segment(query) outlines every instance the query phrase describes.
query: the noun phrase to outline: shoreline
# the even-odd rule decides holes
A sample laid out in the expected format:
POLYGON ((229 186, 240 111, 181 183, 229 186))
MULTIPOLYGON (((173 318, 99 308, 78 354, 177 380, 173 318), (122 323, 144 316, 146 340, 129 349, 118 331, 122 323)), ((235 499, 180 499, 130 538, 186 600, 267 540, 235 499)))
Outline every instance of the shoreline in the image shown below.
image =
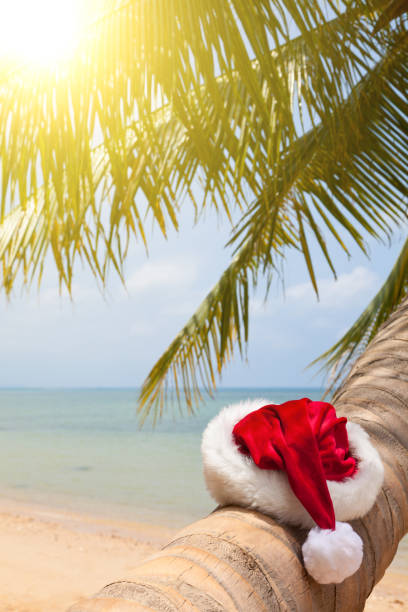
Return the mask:
POLYGON ((100 514, 63 508, 56 505, 16 500, 0 496, 0 516, 7 515, 18 517, 27 517, 51 525, 58 525, 75 533, 109 535, 113 533, 117 536, 123 538, 137 538, 138 542, 152 545, 161 544, 164 539, 170 537, 180 530, 180 527, 173 527, 145 521, 133 520, 117 515, 108 516, 105 512, 100 514))
MULTIPOLYGON (((39 504, 16 501, 0 497, 0 557, 2 569, 0 577, 0 612, 63 612, 79 598, 92 595, 106 584, 118 579, 131 578, 133 569, 144 559, 155 553, 171 539, 179 529, 147 523, 92 515, 39 504)), ((365 612, 384 612, 390 610, 408 610, 408 541, 403 546, 390 567, 367 601, 365 612)))

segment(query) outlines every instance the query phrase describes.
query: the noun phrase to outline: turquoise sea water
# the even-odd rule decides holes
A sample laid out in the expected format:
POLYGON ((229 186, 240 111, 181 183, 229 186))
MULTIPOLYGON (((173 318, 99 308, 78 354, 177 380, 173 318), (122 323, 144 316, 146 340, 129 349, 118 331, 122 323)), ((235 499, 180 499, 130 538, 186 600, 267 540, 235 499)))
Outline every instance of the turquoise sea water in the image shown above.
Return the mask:
POLYGON ((226 389, 218 391, 216 398, 204 403, 196 416, 174 418, 168 414, 153 430, 149 423, 140 431, 136 415, 137 390, 125 389, 63 390, 0 390, 0 493, 10 499, 47 504, 75 511, 90 512, 107 516, 178 526, 202 517, 216 506, 206 491, 201 468, 200 445, 201 434, 208 421, 224 406, 248 398, 264 398, 276 404, 299 397, 321 398, 322 391, 314 389, 226 389))

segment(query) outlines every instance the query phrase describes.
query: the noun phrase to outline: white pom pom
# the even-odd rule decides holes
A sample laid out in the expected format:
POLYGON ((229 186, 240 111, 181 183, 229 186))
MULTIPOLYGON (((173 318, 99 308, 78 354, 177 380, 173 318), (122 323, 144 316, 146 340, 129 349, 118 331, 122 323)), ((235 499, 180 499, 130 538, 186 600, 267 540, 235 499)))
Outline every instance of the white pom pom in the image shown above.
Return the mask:
POLYGON ((305 567, 309 574, 318 582, 322 584, 339 583, 357 571, 361 564, 363 556, 363 544, 361 539, 348 523, 336 522, 336 530, 332 530, 315 527, 310 531, 302 549, 305 567))

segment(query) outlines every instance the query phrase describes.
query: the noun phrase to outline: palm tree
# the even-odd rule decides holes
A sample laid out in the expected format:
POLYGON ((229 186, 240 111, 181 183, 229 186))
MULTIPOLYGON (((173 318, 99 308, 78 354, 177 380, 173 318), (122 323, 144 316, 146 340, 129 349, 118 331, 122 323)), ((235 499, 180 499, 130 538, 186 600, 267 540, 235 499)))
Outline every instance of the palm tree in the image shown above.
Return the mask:
POLYGON ((195 610, 217 612, 243 610, 254 612, 268 611, 327 612, 333 610, 340 612, 363 611, 367 598, 374 586, 382 577, 395 553, 399 542, 408 528, 408 300, 406 298, 383 326, 355 365, 335 398, 336 409, 366 428, 382 456, 385 468, 385 482, 374 506, 367 515, 352 524, 364 542, 364 561, 358 572, 339 585, 322 585, 315 582, 303 569, 301 546, 306 536, 303 530, 280 525, 272 519, 256 512, 232 507, 223 508, 184 529, 159 553, 136 568, 132 580, 112 582, 91 598, 82 600, 70 608, 70 612, 100 612, 110 610, 195 610))
MULTIPOLYGON (((26 285, 41 279, 47 255, 53 256, 61 284, 70 289, 78 261, 86 262, 103 288, 111 267, 121 276, 130 240, 147 242, 146 223, 152 221, 165 236, 169 226, 177 228, 181 206, 193 205, 198 217, 206 206, 231 220, 231 262, 211 291, 150 372, 142 388, 139 408, 143 419, 152 409, 156 417, 163 409, 169 386, 192 408, 203 387, 210 392, 235 348, 243 354, 248 340, 249 296, 261 276, 269 281, 289 248, 302 252, 312 285, 319 293, 309 244, 316 242, 334 275, 335 265, 325 237, 330 234, 346 253, 351 242, 365 252, 368 236, 387 241, 406 218, 406 185, 408 46, 405 0, 257 0, 251 3, 240 0, 106 0, 104 13, 85 31, 73 60, 34 74, 23 65, 1 65, 0 151, 1 161, 0 233, 1 285, 8 295, 21 277, 26 285)), ((270 518, 228 508, 189 528, 155 561, 141 567, 136 584, 106 587, 100 596, 75 610, 115 608, 116 592, 127 597, 126 609, 137 609, 140 592, 145 606, 189 607, 183 599, 193 600, 202 609, 232 609, 234 590, 239 589, 239 609, 363 609, 365 598, 390 561, 408 523, 406 378, 407 304, 403 302, 357 363, 337 399, 337 408, 363 422, 381 449, 387 468, 387 482, 375 508, 356 525, 369 553, 358 575, 339 586, 318 587, 308 582, 298 558, 300 533, 277 526, 270 518), (211 578, 214 567, 222 582, 211 578)), ((369 341, 406 293, 408 246, 407 242, 386 283, 349 332, 323 358, 340 374, 369 341)))
MULTIPOLYGON (((312 285, 319 293, 309 244, 316 242, 334 275, 336 269, 325 237, 330 234, 346 253, 353 242, 365 253, 367 236, 386 241, 406 219, 407 61, 406 3, 399 0, 355 0, 315 2, 308 0, 261 0, 251 3, 234 0, 197 0, 190 4, 176 0, 104 1, 105 12, 85 30, 74 58, 51 69, 33 72, 24 65, 1 65, 0 153, 1 157, 0 250, 3 289, 9 294, 20 278, 27 285, 41 278, 46 256, 52 255, 61 283, 70 290, 78 259, 88 265, 103 287, 111 267, 121 276, 130 240, 147 242, 146 223, 154 222, 165 236, 169 226, 177 228, 181 206, 194 205, 198 217, 206 206, 231 220, 232 262, 145 379, 140 398, 142 419, 153 409, 155 417, 162 411, 170 386, 190 409, 200 396, 200 387, 212 391, 222 370, 236 348, 244 354, 249 332, 249 296, 261 276, 269 281, 289 248, 302 252, 312 285)), ((328 366, 344 366, 361 351, 406 292, 408 247, 407 243, 384 286, 344 338, 323 356, 328 366)))

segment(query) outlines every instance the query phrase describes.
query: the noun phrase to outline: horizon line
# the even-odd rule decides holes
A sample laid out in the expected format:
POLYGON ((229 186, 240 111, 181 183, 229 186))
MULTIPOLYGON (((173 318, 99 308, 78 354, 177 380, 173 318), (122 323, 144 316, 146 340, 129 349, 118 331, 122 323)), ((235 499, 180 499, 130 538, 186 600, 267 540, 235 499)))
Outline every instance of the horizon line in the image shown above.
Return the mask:
MULTIPOLYGON (((0 391, 13 390, 137 390, 141 389, 141 386, 108 386, 88 386, 80 385, 76 386, 54 385, 11 385, 9 386, 0 386, 0 391)), ((242 386, 238 385, 234 386, 220 386, 213 391, 215 393, 220 390, 243 389, 247 390, 254 389, 272 389, 276 390, 283 389, 311 389, 320 390, 326 388, 323 386, 317 386, 301 385, 294 386, 290 385, 272 386, 258 385, 242 386)), ((174 388, 168 388, 169 393, 177 390, 174 388)), ((205 389, 200 388, 200 392, 208 393, 205 389)))

